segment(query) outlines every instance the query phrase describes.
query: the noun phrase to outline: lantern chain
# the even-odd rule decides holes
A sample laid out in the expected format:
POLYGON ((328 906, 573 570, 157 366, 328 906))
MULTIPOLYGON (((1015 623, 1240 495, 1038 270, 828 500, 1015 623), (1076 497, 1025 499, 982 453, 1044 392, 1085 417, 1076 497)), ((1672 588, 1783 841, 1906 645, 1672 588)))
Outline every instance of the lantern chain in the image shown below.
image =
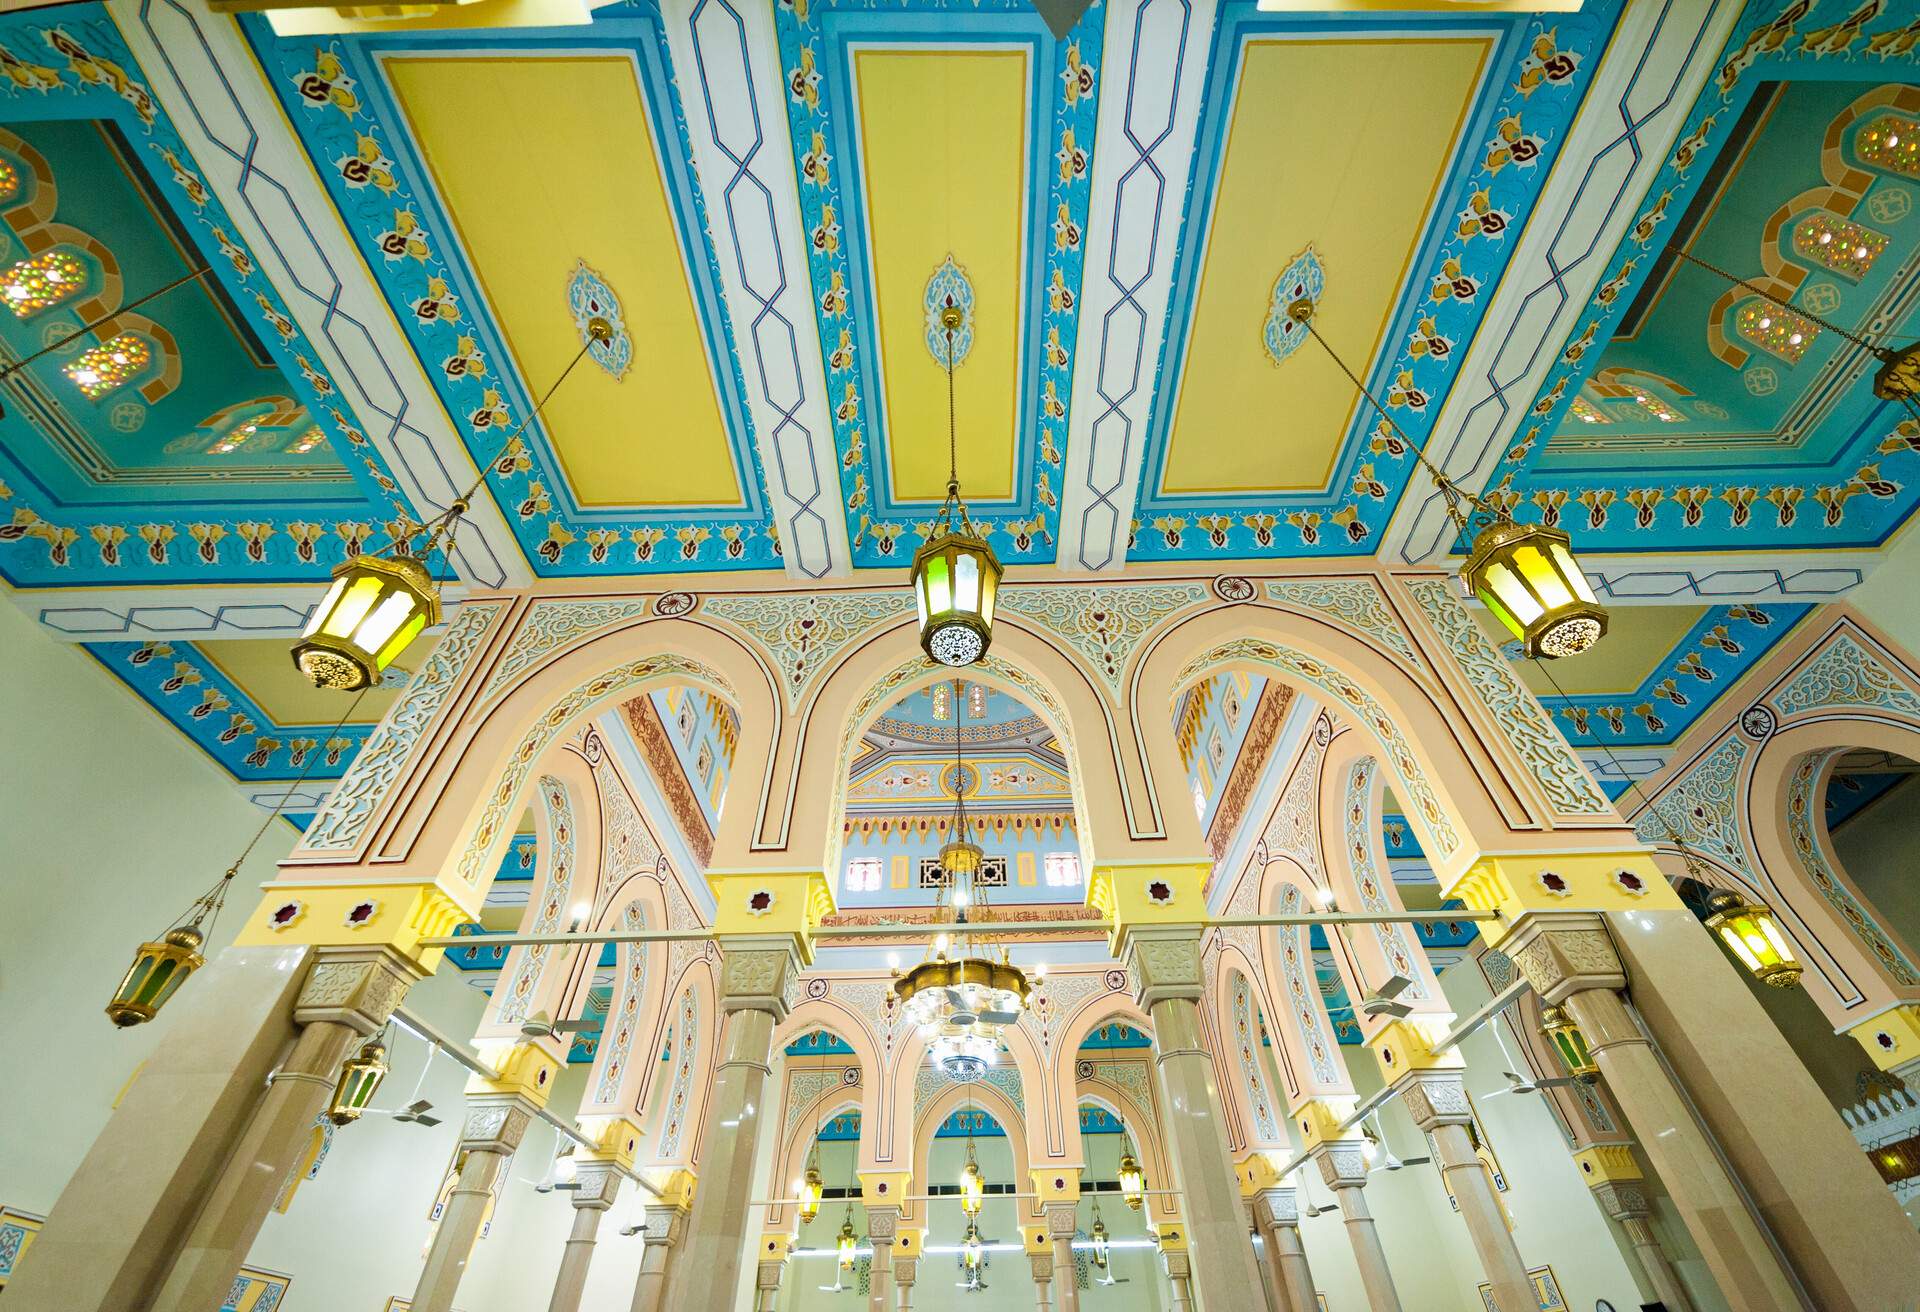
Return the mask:
MULTIPOLYGON (((213 886, 195 900, 185 915, 174 922, 168 929, 177 928, 184 924, 210 933, 232 884, 243 864, 292 797, 307 780, 323 753, 324 739, 310 750, 300 773, 276 800, 269 814, 238 856, 213 886)), ((355 695, 329 734, 329 739, 337 735, 354 712, 368 689, 363 687, 355 695)))

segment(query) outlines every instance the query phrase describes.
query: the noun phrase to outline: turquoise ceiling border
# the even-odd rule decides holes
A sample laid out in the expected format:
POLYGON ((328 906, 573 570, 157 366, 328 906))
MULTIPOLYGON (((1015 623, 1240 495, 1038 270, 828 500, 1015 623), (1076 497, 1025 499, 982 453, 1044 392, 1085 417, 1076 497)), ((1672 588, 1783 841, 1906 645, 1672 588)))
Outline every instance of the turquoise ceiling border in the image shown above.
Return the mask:
POLYGON ((1779 469, 1770 475, 1745 465, 1730 479, 1723 460, 1692 469, 1668 469, 1660 480, 1622 489, 1620 469, 1587 475, 1545 459, 1547 441, 1601 361, 1605 343, 1651 274, 1673 224, 1687 210, 1749 101, 1763 82, 1811 79, 1920 83, 1920 59, 1913 50, 1881 54, 1872 64, 1856 56, 1906 29, 1910 16, 1873 17, 1859 0, 1753 0, 1731 33, 1714 74, 1698 98, 1678 140, 1607 268, 1606 275, 1534 399, 1527 429, 1508 451, 1493 494, 1523 518, 1534 515, 1567 528, 1581 550, 1634 552, 1712 549, 1875 546, 1887 539, 1920 501, 1920 435, 1896 432, 1897 407, 1868 404, 1827 463, 1816 469, 1779 469), (1862 19, 1850 38, 1840 29, 1856 16, 1862 19))
MULTIPOLYGON (((0 123, 55 118, 112 119, 153 164, 152 170, 202 259, 210 263, 235 306, 259 308, 261 338, 295 397, 321 425, 364 499, 288 499, 234 506, 204 505, 191 513, 130 498, 124 505, 58 506, 5 449, 0 447, 0 575, 16 587, 163 582, 267 582, 322 579, 355 540, 369 538, 384 519, 409 512, 405 498, 359 424, 338 399, 338 389, 251 251, 235 235, 236 227, 204 180, 102 4, 93 3, 19 13, 0 20, 0 46, 10 75, 0 79, 0 123)), ((133 300, 150 288, 127 286, 124 299, 133 300)))
POLYGON ((290 781, 298 777, 316 753, 307 781, 322 785, 341 778, 375 722, 345 723, 336 732, 332 725, 280 725, 190 642, 175 640, 141 642, 106 642, 81 644, 87 652, 237 780, 244 783, 290 781))
MULTIPOLYGON (((493 29, 281 39, 260 15, 247 15, 242 26, 300 141, 476 464, 487 466, 487 486, 536 572, 545 577, 654 573, 690 569, 779 567, 781 562, 737 349, 721 290, 707 206, 691 164, 692 152, 660 11, 652 0, 631 0, 596 10, 590 25, 553 29, 493 29), (719 402, 745 505, 642 514, 635 510, 582 510, 574 504, 542 422, 529 424, 522 459, 494 460, 502 438, 553 380, 519 378, 472 270, 450 235, 454 231, 377 62, 387 52, 497 53, 509 50, 596 51, 633 57, 653 125, 719 402), (334 85, 351 85, 356 111, 301 95, 316 75, 321 52, 340 62, 334 85), (421 222, 419 258, 391 258, 382 245, 403 211, 421 222), (362 149, 373 149, 393 176, 391 190, 364 179, 358 171, 362 149), (413 307, 449 293, 459 312, 458 321, 424 320, 413 307), (473 336, 486 373, 450 365, 460 336, 473 336), (474 424, 490 391, 502 394, 505 423, 474 424)), ((644 386, 644 369, 629 382, 644 386)))
POLYGON ((1029 200, 1019 342, 1020 385, 1012 499, 969 502, 1001 558, 1008 563, 1051 563, 1056 553, 1057 487, 1067 441, 1091 167, 1063 172, 1054 159, 1067 131, 1089 159, 1095 144, 1105 6, 1095 2, 1064 41, 1054 39, 1026 0, 976 0, 964 10, 938 0, 818 0, 774 6, 804 230, 811 236, 809 270, 827 374, 852 556, 856 566, 886 566, 927 538, 936 505, 893 501, 889 491, 888 441, 857 133, 848 105, 852 46, 921 45, 953 50, 977 43, 1021 44, 1030 49, 1029 200), (815 132, 823 135, 833 158, 822 183, 808 161, 815 132), (854 341, 852 361, 830 354, 844 329, 854 341), (840 230, 834 242, 825 241, 824 216, 830 206, 840 230), (1069 217, 1063 246, 1051 226, 1063 205, 1069 217), (1058 329, 1059 351, 1045 351, 1046 329, 1058 329), (850 386, 858 407, 841 406, 850 386), (1056 409, 1047 414, 1049 383, 1056 409))
POLYGON ((1627 692, 1541 697, 1575 749, 1595 746, 1657 746, 1674 742, 1812 609, 1812 605, 1738 604, 1711 608, 1658 663, 1636 689, 1627 692))
POLYGON ((1396 15, 1391 30, 1372 14, 1338 17, 1261 13, 1250 0, 1223 3, 1210 56, 1197 143, 1196 179, 1186 204, 1128 553, 1130 559, 1187 559, 1225 554, 1240 557, 1371 554, 1405 487, 1412 462, 1408 450, 1361 403, 1324 492, 1161 497, 1158 491, 1178 389, 1173 379, 1186 350, 1192 303, 1234 100, 1242 45, 1250 37, 1328 33, 1371 36, 1456 33, 1492 36, 1498 40, 1445 181, 1428 230, 1422 236, 1407 280, 1383 341, 1390 344, 1375 360, 1353 362, 1414 444, 1424 445, 1551 170, 1597 59, 1623 8, 1619 0, 1588 3, 1579 14, 1448 13, 1396 15), (1536 148, 1532 163, 1490 162, 1501 123, 1518 118, 1516 134, 1536 148), (1506 216, 1499 232, 1463 222, 1484 190, 1487 210, 1506 216), (1395 378, 1408 372, 1423 402, 1388 395, 1395 378), (1421 331, 1420 320, 1431 318, 1433 332, 1421 331))

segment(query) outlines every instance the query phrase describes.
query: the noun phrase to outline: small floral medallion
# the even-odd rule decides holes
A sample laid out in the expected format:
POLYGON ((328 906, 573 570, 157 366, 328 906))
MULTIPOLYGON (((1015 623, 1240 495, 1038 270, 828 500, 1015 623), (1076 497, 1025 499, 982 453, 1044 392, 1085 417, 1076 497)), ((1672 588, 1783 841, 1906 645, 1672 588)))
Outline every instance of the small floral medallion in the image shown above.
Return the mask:
POLYGON ((1302 298, 1318 304, 1325 290, 1324 269, 1310 244, 1281 272, 1274 285, 1268 314, 1263 330, 1263 342, 1266 352, 1276 365, 1283 363, 1305 340, 1308 328, 1288 315, 1288 307, 1302 298))
POLYGON ((619 299, 598 272, 582 260, 576 263, 568 288, 569 308, 591 359, 616 380, 622 379, 631 366, 633 350, 632 341, 626 329, 619 299), (609 342, 592 342, 589 336, 589 322, 596 318, 605 320, 612 326, 612 336, 609 342))
POLYGON ((689 612, 694 608, 695 600, 691 594, 684 592, 671 592, 662 595, 656 602, 654 608, 656 616, 666 618, 678 617, 689 612))
POLYGON ((947 330, 942 321, 943 313, 952 307, 961 311, 961 322, 952 332, 952 363, 957 366, 965 360, 970 351, 973 339, 975 293, 965 273, 950 254, 929 278, 924 295, 926 346, 934 361, 944 368, 948 362, 947 330))

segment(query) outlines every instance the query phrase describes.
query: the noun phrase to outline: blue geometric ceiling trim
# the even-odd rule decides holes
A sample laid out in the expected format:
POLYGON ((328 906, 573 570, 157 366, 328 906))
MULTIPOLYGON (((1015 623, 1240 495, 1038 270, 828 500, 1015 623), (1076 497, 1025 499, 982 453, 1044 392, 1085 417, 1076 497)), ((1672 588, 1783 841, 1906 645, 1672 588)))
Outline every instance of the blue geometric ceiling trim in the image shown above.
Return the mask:
POLYGON ((803 1035, 789 1044, 784 1050, 788 1056, 854 1055, 854 1050, 839 1036, 823 1030, 816 1030, 803 1035))
POLYGON ((969 502, 1003 561, 1042 564, 1055 556, 1053 521, 1070 417, 1072 345, 1076 340, 1099 84, 1093 61, 1102 49, 1105 6, 1093 3, 1065 41, 1056 41, 1025 0, 975 0, 963 10, 937 0, 817 0, 810 4, 774 6, 780 58, 789 81, 788 116, 800 187, 803 228, 811 235, 810 272, 822 343, 852 338, 852 355, 829 348, 829 396, 857 400, 836 406, 834 426, 854 564, 879 567, 896 561, 903 536, 909 551, 927 536, 934 506, 892 501, 881 354, 878 348, 857 128, 849 108, 852 46, 931 44, 943 49, 1019 43, 1031 51, 1028 184, 1032 193, 1026 218, 1013 498, 969 502), (830 145, 834 166, 822 169, 812 157, 816 133, 830 145))
POLYGON ((1096 1049, 1134 1049, 1151 1047, 1151 1038, 1123 1022, 1113 1022, 1094 1028, 1081 1043, 1081 1050, 1096 1049))
POLYGON ((720 274, 659 7, 650 0, 631 0, 596 10, 588 27, 373 35, 280 39, 260 16, 247 15, 242 24, 303 145, 472 456, 532 565, 543 577, 651 573, 696 568, 777 568, 781 564, 738 352, 720 285, 720 274), (471 51, 478 45, 496 49, 615 52, 635 60, 655 141, 674 144, 659 153, 720 404, 745 505, 700 508, 588 510, 577 506, 541 419, 528 425, 518 459, 499 455, 501 443, 552 380, 519 378, 474 271, 451 241, 432 236, 457 231, 433 186, 379 61, 388 52, 471 51), (402 210, 418 217, 421 258, 390 260, 383 245, 402 210), (355 112, 301 94, 325 66, 333 83, 351 80, 355 112), (457 322, 415 312, 422 303, 450 301, 459 310, 457 322), (484 371, 447 362, 470 355, 489 366, 484 371), (382 172, 373 184, 365 176, 369 163, 382 172), (473 338, 473 352, 460 351, 461 338, 473 338))
MULTIPOLYGON (((1427 272, 1406 279, 1379 357, 1361 364, 1373 393, 1386 399, 1395 421, 1416 446, 1425 443, 1490 302, 1550 172, 1601 51, 1623 8, 1621 0, 1598 0, 1576 14, 1396 14, 1395 29, 1411 34, 1470 33, 1496 39, 1471 116, 1462 129, 1434 214, 1409 267, 1427 272), (1520 162, 1504 129, 1529 146, 1528 160, 1520 162)), ((1164 496, 1159 493, 1179 388, 1168 383, 1181 369, 1232 110, 1242 43, 1257 36, 1379 35, 1378 20, 1262 13, 1248 0, 1223 3, 1211 55, 1197 150, 1197 178, 1185 211, 1129 554, 1136 559, 1187 559, 1222 554, 1247 557, 1372 554, 1374 537, 1391 516, 1413 468, 1408 448, 1360 401, 1326 491, 1260 496, 1246 493, 1164 496)))
POLYGON ((340 779, 374 724, 281 726, 189 642, 171 641, 87 643, 84 648, 239 781, 286 781, 298 777, 317 751, 307 780, 317 783, 340 779))
POLYGON ((1610 746, 1652 746, 1674 742, 1740 677, 1813 609, 1810 605, 1722 606, 1710 609, 1632 692, 1562 697, 1553 694, 1540 699, 1561 723, 1566 737, 1577 749, 1602 742, 1610 746))
MULTIPOLYGON (((1866 80, 1912 84, 1920 81, 1920 59, 1911 42, 1898 40, 1912 20, 1900 7, 1876 25, 1886 7, 1850 0, 1753 0, 1730 35, 1717 71, 1700 94, 1673 153, 1649 189, 1644 207, 1617 249, 1597 290, 1532 404, 1526 432, 1509 450, 1494 495, 1522 518, 1535 517, 1567 527, 1582 550, 1607 551, 1869 546, 1885 541, 1920 501, 1920 429, 1902 424, 1898 406, 1866 403, 1832 458, 1816 469, 1780 465, 1757 473, 1747 466, 1728 478, 1724 461, 1674 473, 1675 481, 1621 490, 1619 469, 1583 478, 1576 468, 1545 460, 1548 437, 1560 428, 1582 387, 1600 366, 1605 346, 1655 270, 1668 237, 1707 179, 1748 104, 1764 84, 1785 80, 1866 80), (1855 56, 1867 49, 1879 56, 1869 67, 1855 56)), ((1886 331, 1901 344, 1911 340, 1914 315, 1886 331)))
MULTIPOLYGON (((294 395, 321 427, 361 493, 360 498, 293 498, 230 508, 213 503, 187 515, 136 502, 112 509, 90 504, 84 512, 54 504, 17 463, 0 452, 0 575, 19 587, 157 582, 284 581, 322 578, 348 552, 350 536, 372 536, 384 519, 411 511, 307 339, 249 249, 235 236, 236 226, 196 170, 194 160, 150 90, 102 4, 85 4, 0 19, 0 44, 9 76, 0 79, 0 122, 70 118, 111 119, 131 142, 139 144, 201 258, 210 265, 232 303, 259 315, 260 337, 294 395)), ((129 286, 124 299, 133 300, 150 288, 129 286)))
POLYGON ((858 1110, 850 1110, 836 1115, 820 1126, 815 1136, 820 1142, 854 1141, 859 1139, 861 1118, 858 1110))

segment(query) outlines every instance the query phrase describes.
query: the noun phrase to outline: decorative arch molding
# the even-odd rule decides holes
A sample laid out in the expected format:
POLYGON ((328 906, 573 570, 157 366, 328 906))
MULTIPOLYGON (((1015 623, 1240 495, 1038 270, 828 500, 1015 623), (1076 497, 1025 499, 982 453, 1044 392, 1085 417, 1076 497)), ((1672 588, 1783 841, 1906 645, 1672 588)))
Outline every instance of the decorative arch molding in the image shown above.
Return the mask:
POLYGON ((703 957, 690 964, 668 989, 669 1004, 662 1025, 662 1036, 671 1034, 672 1075, 656 1088, 646 1110, 652 1166, 664 1175, 677 1168, 695 1166, 699 1161, 705 1122, 704 1110, 722 1037, 723 1018, 717 1008, 717 984, 711 963, 703 957))
MULTIPOLYGON (((1076 1079, 1076 1121, 1079 1107, 1090 1102, 1100 1106, 1120 1121, 1133 1142, 1150 1191, 1162 1189, 1174 1178, 1158 1123, 1158 1107, 1151 1077, 1146 1072, 1147 1060, 1135 1062, 1089 1061, 1081 1063, 1090 1070, 1076 1079), (1137 1074, 1125 1067, 1140 1067, 1137 1074)), ((1149 1193, 1144 1215, 1169 1219, 1181 1215, 1179 1204, 1171 1193, 1149 1193)))
MULTIPOLYGON (((783 1186, 800 1178, 820 1124, 851 1110, 860 1114, 864 1130, 869 1115, 864 1100, 878 1082, 874 1077, 875 1068, 859 1055, 854 1037, 830 1024, 814 1023, 791 1027, 792 1014, 781 1025, 784 1036, 776 1035, 774 1048, 777 1053, 800 1036, 822 1030, 857 1048, 851 1059, 841 1054, 818 1062, 788 1060, 784 1066, 781 1093, 781 1114, 772 1178, 774 1196, 786 1196, 783 1186)), ((769 1229, 785 1224, 789 1212, 786 1205, 775 1203, 767 1209, 765 1223, 769 1229)))
POLYGON ((1837 1027, 1892 1004, 1920 999, 1920 974, 1911 949, 1891 936, 1834 856, 1818 812, 1833 760, 1852 747, 1872 747, 1920 759, 1920 672, 1843 605, 1824 612, 1825 622, 1793 633, 1743 684, 1748 696, 1718 707, 1684 738, 1671 766, 1647 790, 1650 799, 1635 814, 1639 838, 1677 857, 1676 833, 1719 881, 1771 904, 1807 968, 1802 982, 1837 1027))
POLYGON ((1236 1152, 1248 1147, 1260 1150, 1284 1150, 1288 1145, 1284 1126, 1286 1111, 1280 1104, 1262 1065, 1258 1000, 1256 989, 1251 985, 1245 972, 1236 965, 1224 965, 1218 997, 1223 1005, 1217 1009, 1220 1046, 1237 1075, 1234 1086, 1243 1110, 1244 1142, 1231 1145, 1236 1152))
MULTIPOLYGON (((1351 1095, 1354 1091, 1338 1049, 1313 970, 1307 930, 1303 927, 1273 927, 1262 931, 1262 947, 1282 998, 1274 1026, 1291 1034, 1303 1059, 1298 1069, 1299 1087, 1291 1093, 1290 1112, 1307 1100, 1318 1097, 1351 1095)), ((1269 859, 1262 876, 1261 904, 1269 914, 1298 914, 1310 908, 1310 890, 1315 886, 1296 862, 1284 857, 1269 859)))
MULTIPOLYGON (((930 1167, 931 1149, 940 1126, 956 1111, 973 1105, 989 1113, 1007 1135, 1015 1172, 1051 1167, 1059 1164, 1035 1159, 1031 1151, 1024 1112, 1003 1089, 991 1083, 981 1082, 969 1084, 949 1084, 916 1111, 912 1135, 911 1171, 916 1193, 932 1181, 930 1167)), ((1022 1225, 1043 1216, 1038 1198, 1015 1200, 1022 1225)), ((925 1205, 909 1202, 903 1206, 903 1217, 913 1219, 925 1205)), ((1019 1193, 1031 1192, 1031 1185, 1018 1177, 1012 1182, 1019 1193)))

